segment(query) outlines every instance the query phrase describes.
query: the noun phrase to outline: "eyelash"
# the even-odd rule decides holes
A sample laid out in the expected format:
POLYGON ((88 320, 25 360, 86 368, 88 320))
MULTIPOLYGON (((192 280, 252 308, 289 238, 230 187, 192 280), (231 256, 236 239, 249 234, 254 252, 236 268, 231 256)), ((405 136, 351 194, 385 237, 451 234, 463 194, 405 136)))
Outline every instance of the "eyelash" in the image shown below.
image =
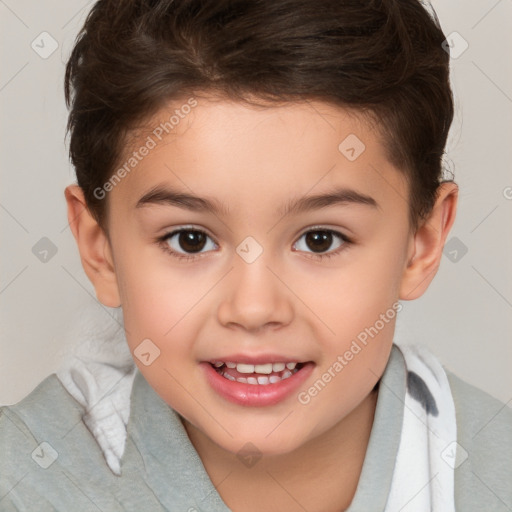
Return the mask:
MULTIPOLYGON (((181 229, 174 230, 157 238, 156 243, 167 253, 179 260, 186 261, 190 261, 198 258, 207 253, 183 254, 172 250, 167 242, 169 238, 182 232, 199 232, 211 238, 205 231, 194 228, 179 228, 181 229)), ((343 243, 336 249, 332 251, 324 253, 307 253, 309 258, 319 260, 325 260, 334 256, 337 256, 341 251, 345 250, 348 245, 352 244, 352 240, 342 233, 337 231, 319 226, 315 226, 302 233, 298 240, 308 233, 317 232, 325 232, 330 233, 340 238, 343 243)))

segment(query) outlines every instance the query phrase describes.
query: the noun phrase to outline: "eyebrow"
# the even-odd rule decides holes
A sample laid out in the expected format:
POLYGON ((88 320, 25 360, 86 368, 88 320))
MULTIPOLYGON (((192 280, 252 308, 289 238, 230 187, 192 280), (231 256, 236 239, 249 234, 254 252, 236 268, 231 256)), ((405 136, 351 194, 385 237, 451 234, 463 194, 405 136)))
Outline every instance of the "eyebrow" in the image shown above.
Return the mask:
MULTIPOLYGON (((135 208, 140 208, 152 205, 165 205, 179 207, 192 211, 212 213, 216 215, 229 215, 229 208, 215 199, 195 196, 163 185, 157 185, 144 194, 137 202, 135 208)), ((332 206, 352 204, 369 206, 373 208, 380 208, 376 200, 372 197, 344 187, 340 187, 322 194, 306 196, 291 200, 277 211, 277 215, 284 216, 332 206)))

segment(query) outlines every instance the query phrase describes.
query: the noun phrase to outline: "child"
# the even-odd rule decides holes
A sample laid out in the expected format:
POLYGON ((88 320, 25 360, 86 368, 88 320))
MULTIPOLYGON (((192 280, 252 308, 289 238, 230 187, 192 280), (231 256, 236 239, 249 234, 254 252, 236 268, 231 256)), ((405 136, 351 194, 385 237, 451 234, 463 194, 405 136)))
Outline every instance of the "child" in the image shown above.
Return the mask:
POLYGON ((124 336, 136 367, 119 351, 102 360, 79 358, 69 368, 47 378, 22 402, 2 409, 0 420, 0 509, 49 511, 333 511, 503 511, 512 509, 512 411, 499 402, 449 373, 425 348, 397 344, 393 332, 402 301, 422 296, 439 268, 444 242, 455 219, 457 184, 442 178, 442 158, 453 113, 445 39, 433 10, 416 0, 355 1, 351 0, 100 0, 95 4, 77 40, 66 69, 66 98, 69 106, 70 152, 79 183, 65 188, 69 221, 87 274, 102 305, 121 309, 124 336))

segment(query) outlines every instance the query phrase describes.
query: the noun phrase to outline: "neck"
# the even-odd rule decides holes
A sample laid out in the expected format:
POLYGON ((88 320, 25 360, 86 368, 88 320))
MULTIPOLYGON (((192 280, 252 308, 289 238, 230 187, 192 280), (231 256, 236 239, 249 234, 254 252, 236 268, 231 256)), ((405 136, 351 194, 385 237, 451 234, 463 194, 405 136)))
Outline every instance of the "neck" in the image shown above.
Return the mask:
POLYGON ((345 510, 350 504, 355 493, 360 476, 373 423, 379 389, 374 389, 356 408, 329 430, 289 453, 262 457, 254 466, 244 467, 234 453, 225 450, 208 438, 205 434, 183 419, 182 420, 192 443, 198 453, 209 476, 226 505, 235 512, 270 511, 294 511, 325 512, 345 510))

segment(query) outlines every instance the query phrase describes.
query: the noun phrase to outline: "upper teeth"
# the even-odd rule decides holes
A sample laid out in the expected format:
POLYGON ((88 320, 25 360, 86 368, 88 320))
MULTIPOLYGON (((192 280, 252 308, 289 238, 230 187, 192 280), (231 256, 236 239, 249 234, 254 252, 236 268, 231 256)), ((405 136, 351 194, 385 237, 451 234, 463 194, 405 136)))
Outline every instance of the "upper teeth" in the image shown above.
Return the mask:
POLYGON ((298 363, 294 362, 285 363, 283 362, 274 363, 258 364, 255 365, 242 363, 226 362, 224 363, 219 361, 214 363, 214 367, 219 367, 225 364, 228 368, 235 369, 240 373, 248 374, 253 373, 266 374, 270 374, 273 372, 279 372, 284 371, 285 367, 290 370, 294 370, 297 364, 298 363))

